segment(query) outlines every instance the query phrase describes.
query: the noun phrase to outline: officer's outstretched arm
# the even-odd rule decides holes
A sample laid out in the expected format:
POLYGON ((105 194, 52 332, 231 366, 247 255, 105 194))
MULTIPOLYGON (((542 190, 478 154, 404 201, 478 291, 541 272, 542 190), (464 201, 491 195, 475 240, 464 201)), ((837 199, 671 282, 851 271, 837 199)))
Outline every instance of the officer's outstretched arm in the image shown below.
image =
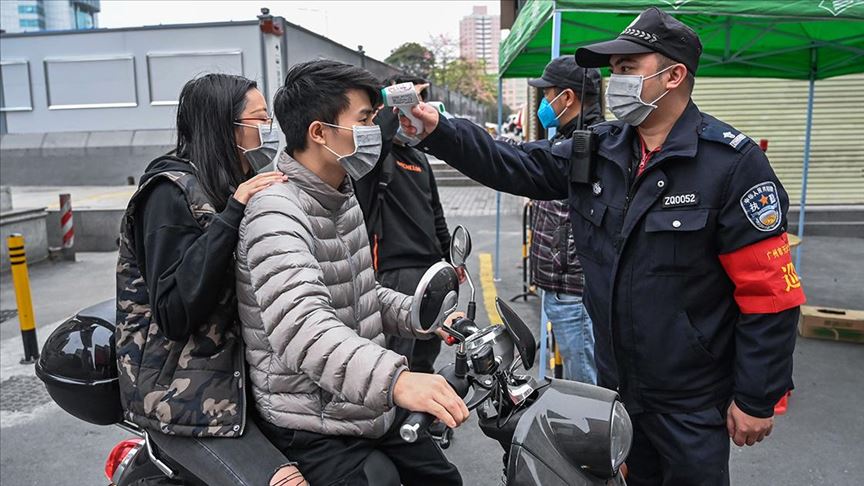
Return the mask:
POLYGON ((741 154, 741 158, 728 179, 727 199, 718 217, 718 239, 719 259, 735 287, 734 297, 741 311, 735 330, 735 402, 742 411, 751 416, 765 418, 772 416, 775 403, 792 387, 792 360, 800 305, 806 301, 800 280, 793 266, 786 230, 788 196, 771 168, 765 155, 754 143, 741 154))
POLYGON ((541 200, 563 199, 568 196, 568 186, 570 142, 566 141, 556 145, 546 140, 518 145, 512 145, 503 141, 496 141, 484 130, 468 120, 456 118, 448 119, 440 117, 434 130, 415 147, 439 158, 469 177, 482 184, 497 190, 541 200))

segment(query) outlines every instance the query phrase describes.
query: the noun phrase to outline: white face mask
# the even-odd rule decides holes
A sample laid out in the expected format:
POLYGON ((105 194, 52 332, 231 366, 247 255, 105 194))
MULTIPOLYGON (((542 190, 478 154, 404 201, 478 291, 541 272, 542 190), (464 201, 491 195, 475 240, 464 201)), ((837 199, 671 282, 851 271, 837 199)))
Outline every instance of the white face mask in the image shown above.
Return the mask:
POLYGON ((650 76, 634 75, 612 74, 610 78, 605 96, 607 106, 617 119, 633 126, 639 126, 657 107, 656 103, 670 91, 667 90, 652 102, 648 103, 644 102, 641 97, 644 80, 655 77, 672 68, 674 64, 650 76))
POLYGON ((323 125, 346 130, 351 130, 353 134, 355 149, 351 154, 340 155, 334 151, 325 144, 323 147, 336 156, 341 165, 352 179, 357 180, 369 173, 376 165, 380 156, 382 145, 382 139, 380 127, 376 125, 359 125, 351 127, 347 127, 321 122, 323 125))
POLYGON ((235 122, 236 125, 258 129, 260 143, 258 147, 247 149, 238 145, 237 147, 240 149, 250 166, 256 174, 262 172, 271 166, 278 152, 279 143, 278 131, 278 127, 274 127, 273 123, 257 125, 258 126, 235 122))

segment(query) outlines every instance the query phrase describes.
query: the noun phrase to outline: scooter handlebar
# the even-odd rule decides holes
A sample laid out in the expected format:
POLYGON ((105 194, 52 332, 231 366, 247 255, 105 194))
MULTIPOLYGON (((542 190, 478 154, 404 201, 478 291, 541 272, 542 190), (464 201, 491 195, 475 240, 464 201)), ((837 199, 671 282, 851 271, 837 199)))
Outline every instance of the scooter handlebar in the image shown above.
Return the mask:
POLYGON ((404 442, 413 443, 420 437, 422 432, 426 431, 436 418, 432 415, 424 412, 412 412, 404 422, 400 429, 400 435, 404 442))
MULTIPOLYGON (((416 441, 420 436, 422 432, 426 431, 436 418, 432 415, 424 412, 412 412, 403 423, 400 428, 400 436, 405 442, 412 443, 416 441)), ((438 374, 444 377, 457 394, 463 398, 468 395, 469 387, 469 383, 467 379, 456 376, 456 369, 454 364, 450 364, 440 369, 438 374)))

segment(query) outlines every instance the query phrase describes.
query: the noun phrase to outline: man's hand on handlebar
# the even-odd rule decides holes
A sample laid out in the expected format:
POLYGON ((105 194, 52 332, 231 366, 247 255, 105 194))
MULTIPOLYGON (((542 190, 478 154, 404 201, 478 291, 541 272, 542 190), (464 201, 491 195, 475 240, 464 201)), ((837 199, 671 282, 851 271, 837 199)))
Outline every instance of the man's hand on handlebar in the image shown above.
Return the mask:
MULTIPOLYGON (((452 327, 452 324, 457 320, 465 316, 465 312, 459 311, 458 312, 454 312, 447 317, 443 323, 443 327, 452 327)), ((454 344, 448 339, 452 337, 444 330, 439 328, 435 332, 446 344, 450 345, 454 344)))
POLYGON ((396 405, 411 411, 429 413, 451 428, 457 427, 469 417, 469 412, 464 402, 442 376, 434 374, 419 373, 404 371, 397 380, 394 387, 394 401, 396 405))
POLYGON ((411 120, 404 116, 400 113, 399 118, 402 129, 407 135, 421 139, 425 138, 436 129, 439 121, 439 111, 424 102, 422 102, 417 105, 412 107, 412 114, 423 122, 424 129, 422 133, 412 126, 411 120))

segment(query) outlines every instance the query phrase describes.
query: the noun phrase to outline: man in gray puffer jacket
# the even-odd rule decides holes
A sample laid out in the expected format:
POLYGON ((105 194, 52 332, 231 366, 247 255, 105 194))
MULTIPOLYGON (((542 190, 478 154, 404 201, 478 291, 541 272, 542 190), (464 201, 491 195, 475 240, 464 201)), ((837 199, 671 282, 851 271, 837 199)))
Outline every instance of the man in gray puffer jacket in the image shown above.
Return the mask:
POLYGON ((469 417, 464 403, 440 376, 408 372, 406 358, 384 347, 384 333, 416 338, 409 317, 412 298, 376 284, 363 217, 347 174, 358 177, 375 166, 381 149, 381 132, 372 122, 379 95, 377 80, 365 70, 333 61, 314 61, 293 66, 274 100, 275 114, 286 137, 286 149, 278 158, 277 168, 288 176, 288 182, 271 186, 251 199, 246 209, 237 250, 237 292, 253 392, 263 431, 299 468, 311 485, 366 484, 371 476, 378 485, 382 472, 370 470, 368 458, 376 451, 384 453, 395 466, 402 484, 462 484, 459 474, 428 436, 411 445, 400 441, 397 429, 409 410, 431 413, 452 427, 469 417))

